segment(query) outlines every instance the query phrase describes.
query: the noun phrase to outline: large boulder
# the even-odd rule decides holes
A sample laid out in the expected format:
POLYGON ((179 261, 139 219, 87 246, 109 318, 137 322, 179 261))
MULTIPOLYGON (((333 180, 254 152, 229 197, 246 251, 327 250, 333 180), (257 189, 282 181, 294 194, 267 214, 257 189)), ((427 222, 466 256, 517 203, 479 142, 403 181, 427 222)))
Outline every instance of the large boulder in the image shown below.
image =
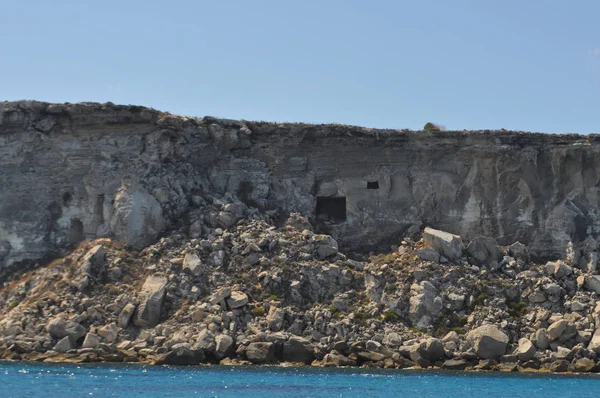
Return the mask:
POLYGON ((162 355, 156 360, 155 365, 183 365, 187 366, 196 365, 201 362, 204 358, 201 352, 194 352, 191 348, 184 344, 179 344, 176 346, 174 346, 172 350, 162 355))
POLYGON ((314 235, 312 238, 316 250, 316 254, 319 259, 324 259, 330 256, 338 253, 338 244, 335 239, 328 235, 314 235))
POLYGON ((97 334, 103 338, 107 343, 110 343, 115 342, 118 336, 118 328, 117 323, 113 322, 111 323, 106 325, 102 327, 97 329, 97 334))
POLYGON ((85 336, 87 331, 85 327, 75 322, 66 320, 66 319, 58 317, 53 319, 48 323, 46 327, 46 331, 51 334, 54 338, 58 339, 62 339, 65 337, 69 337, 72 341, 76 341, 82 337, 85 336))
POLYGON ((479 358, 484 359, 495 359, 505 354, 509 340, 508 336, 494 325, 484 325, 469 332, 467 336, 467 340, 474 348, 479 358))
POLYGON ((183 269, 188 269, 192 274, 197 276, 201 273, 202 269, 202 263, 200 259, 197 255, 192 253, 189 253, 185 255, 183 262, 183 269))
POLYGON ((592 291, 597 294, 600 294, 600 276, 598 275, 592 275, 590 276, 586 276, 585 278, 584 287, 592 291))
POLYGON ((443 307, 443 301, 437 294, 437 290, 434 285, 427 281, 424 281, 419 284, 413 284, 411 287, 411 292, 412 296, 409 300, 409 319, 414 327, 420 329, 424 329, 431 325, 435 317, 439 315, 443 307))
POLYGON ((76 348, 76 347, 71 338, 67 336, 58 341, 54 347, 54 351, 56 351, 60 353, 66 353, 66 352, 76 348))
POLYGON ((132 303, 129 303, 125 305, 125 306, 119 314, 117 318, 117 322, 119 327, 124 328, 126 328, 131 320, 132 317, 135 312, 136 308, 136 305, 132 303))
POLYGON ((246 305, 249 301, 248 296, 244 293, 240 291, 232 291, 230 297, 226 299, 227 304, 231 309, 235 309, 240 308, 246 305))
POLYGON ((425 341, 413 346, 410 351, 410 356, 413 361, 417 362, 421 358, 431 362, 434 362, 442 358, 444 354, 444 347, 442 343, 439 339, 434 338, 430 338, 425 341))
POLYGON ((271 305, 267 318, 269 325, 270 330, 276 332, 280 331, 282 329, 283 325, 284 318, 285 312, 281 309, 271 305))
POLYGON ((525 338, 521 338, 518 343, 518 347, 516 349, 514 354, 518 357, 518 359, 524 362, 528 361, 534 358, 536 353, 536 349, 533 343, 529 339, 525 338))
POLYGON ((600 354, 600 329, 597 329, 594 333, 588 345, 588 350, 593 351, 597 354, 600 354))
POLYGON ((249 361, 255 364, 263 364, 270 363, 274 362, 275 358, 275 347, 273 343, 269 342, 255 342, 249 344, 246 350, 246 356, 249 361))
POLYGON ((495 239, 488 237, 475 237, 469 244, 466 249, 470 256, 478 266, 484 266, 492 270, 496 270, 499 266, 499 261, 502 255, 499 247, 495 239))
POLYGON ((426 244, 434 249, 449 260, 454 261, 459 260, 462 256, 464 245, 460 236, 446 232, 426 227, 422 236, 426 244))
POLYGON ((215 355, 217 359, 222 359, 227 357, 234 353, 235 345, 233 338, 231 336, 223 334, 219 334, 221 335, 216 336, 215 341, 216 344, 215 349, 215 355))
POLYGON ((315 359, 314 352, 314 347, 308 340, 301 337, 296 336, 292 336, 284 343, 283 350, 283 360, 289 362, 300 362, 305 364, 309 364, 315 359))
POLYGON ((558 320, 550 325, 547 329, 546 333, 548 337, 551 341, 558 339, 565 331, 567 327, 568 323, 567 321, 563 320, 558 320))
POLYGON ((167 278, 163 276, 153 275, 147 278, 140 292, 140 303, 134 318, 134 324, 139 327, 143 327, 150 328, 156 326, 159 322, 162 304, 166 290, 167 278))
POLYGON ((82 269, 87 273, 93 274, 97 274, 103 271, 105 266, 105 260, 106 252, 102 245, 96 245, 86 253, 82 259, 82 269))
POLYGON ((111 230, 118 240, 120 240, 139 248, 142 248, 154 242, 158 235, 165 228, 165 222, 160 204, 155 197, 149 194, 147 190, 140 185, 136 184, 123 184, 115 196, 113 208, 113 213, 109 223, 111 230))

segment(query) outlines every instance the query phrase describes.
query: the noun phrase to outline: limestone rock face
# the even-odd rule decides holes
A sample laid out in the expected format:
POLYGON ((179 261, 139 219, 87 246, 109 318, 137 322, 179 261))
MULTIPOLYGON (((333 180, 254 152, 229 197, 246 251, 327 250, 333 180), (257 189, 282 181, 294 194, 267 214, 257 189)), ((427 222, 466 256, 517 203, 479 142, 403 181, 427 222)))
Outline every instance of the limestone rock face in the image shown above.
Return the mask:
POLYGON ((153 327, 158 324, 163 301, 166 289, 167 281, 167 278, 162 276, 154 275, 147 278, 140 292, 140 304, 137 309, 134 319, 135 325, 141 327, 153 327))
POLYGON ((484 325, 469 332, 466 339, 472 344, 479 358, 484 359, 495 359, 505 354, 509 339, 508 336, 494 325, 484 325))
MULTIPOLYGON (((115 237, 140 248, 154 241, 160 232, 181 223, 193 208, 195 193, 224 195, 230 193, 246 204, 295 213, 318 224, 343 248, 377 247, 408 228, 417 229, 426 222, 436 229, 453 233, 468 241, 480 235, 495 238, 501 246, 518 241, 526 245, 533 254, 557 258, 564 254, 569 242, 588 242, 587 237, 598 238, 595 226, 600 222, 600 212, 595 190, 600 179, 600 138, 593 136, 538 134, 501 131, 450 132, 377 130, 350 126, 285 124, 179 117, 146 108, 93 103, 53 104, 32 101, 0 102, 0 270, 24 260, 37 260, 61 248, 99 237, 115 237)), ((246 216, 247 208, 236 202, 189 228, 193 235, 202 235, 204 226, 227 228, 246 216)), ((315 248, 313 255, 327 259, 337 254, 333 241, 315 248)), ((452 237, 439 253, 452 261, 461 255, 452 237)), ((584 258, 590 257, 589 250, 584 248, 584 258)), ((436 233, 438 243, 446 239, 436 233)))
POLYGON ((426 227, 423 233, 423 238, 426 244, 448 259, 451 260, 459 260, 462 256, 464 246, 461 237, 457 235, 427 227, 426 227))

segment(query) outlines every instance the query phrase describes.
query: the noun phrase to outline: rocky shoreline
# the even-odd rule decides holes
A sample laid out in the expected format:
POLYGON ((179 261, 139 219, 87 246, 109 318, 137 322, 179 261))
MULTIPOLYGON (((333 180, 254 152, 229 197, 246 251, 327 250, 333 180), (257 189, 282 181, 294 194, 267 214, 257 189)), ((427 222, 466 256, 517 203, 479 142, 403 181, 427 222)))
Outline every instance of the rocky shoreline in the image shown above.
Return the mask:
POLYGON ((600 307, 597 300, 600 289, 600 276, 596 275, 597 244, 591 237, 578 250, 570 246, 563 259, 537 262, 522 243, 501 247, 492 238, 480 237, 464 243, 459 236, 428 228, 402 240, 382 254, 340 253, 337 242, 329 235, 317 233, 306 219, 294 213, 283 218, 275 213, 262 213, 230 197, 222 198, 197 198, 198 207, 187 224, 140 251, 107 238, 84 243, 66 256, 28 272, 12 275, 0 288, 0 359, 53 362, 114 362, 183 365, 215 364, 228 365, 307 365, 328 367, 349 366, 380 368, 522 371, 533 372, 597 372, 600 368, 600 307))

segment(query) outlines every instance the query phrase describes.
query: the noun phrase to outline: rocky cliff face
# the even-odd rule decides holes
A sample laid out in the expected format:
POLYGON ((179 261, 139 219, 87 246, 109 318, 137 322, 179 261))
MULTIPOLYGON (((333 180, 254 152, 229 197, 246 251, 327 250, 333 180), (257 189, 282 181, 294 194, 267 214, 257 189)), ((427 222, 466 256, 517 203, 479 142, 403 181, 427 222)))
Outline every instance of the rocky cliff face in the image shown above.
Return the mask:
POLYGON ((141 248, 153 243, 163 231, 178 230, 193 238, 207 237, 213 228, 229 228, 236 220, 236 203, 242 202, 255 209, 297 212, 309 218, 322 231, 332 234, 344 248, 369 247, 417 232, 427 225, 456 233, 468 240, 479 235, 494 237, 501 245, 521 241, 538 255, 557 255, 572 247, 576 258, 581 250, 593 253, 600 226, 598 199, 600 141, 597 136, 551 135, 500 131, 442 132, 379 130, 337 125, 283 124, 180 117, 141 107, 106 104, 53 104, 25 101, 0 103, 0 267, 7 267, 25 260, 36 260, 79 242, 109 236, 141 248), (227 197, 231 203, 217 212, 205 214, 203 206, 227 197))

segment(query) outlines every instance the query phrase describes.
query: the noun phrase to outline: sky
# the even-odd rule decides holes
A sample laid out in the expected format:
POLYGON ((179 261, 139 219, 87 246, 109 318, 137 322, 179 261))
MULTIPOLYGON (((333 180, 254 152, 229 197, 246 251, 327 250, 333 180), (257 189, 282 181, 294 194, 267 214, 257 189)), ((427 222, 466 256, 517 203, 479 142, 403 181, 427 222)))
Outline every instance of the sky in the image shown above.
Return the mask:
POLYGON ((596 0, 501 0, 411 0, 302 0, 231 0, 140 0, 0 0, 0 100, 32 99, 51 102, 90 101, 142 105, 186 116, 213 116, 238 119, 284 122, 339 123, 379 128, 420 129, 428 121, 454 129, 505 129, 529 131, 591 133, 600 131, 600 3, 596 0))

